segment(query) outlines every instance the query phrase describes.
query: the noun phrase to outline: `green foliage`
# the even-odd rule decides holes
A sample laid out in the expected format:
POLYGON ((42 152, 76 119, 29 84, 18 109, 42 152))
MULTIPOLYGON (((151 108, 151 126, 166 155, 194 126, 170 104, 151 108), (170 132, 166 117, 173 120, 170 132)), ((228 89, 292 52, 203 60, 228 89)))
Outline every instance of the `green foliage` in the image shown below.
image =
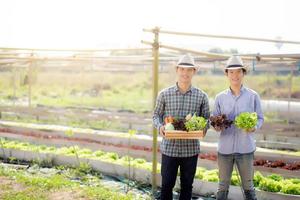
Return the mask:
MULTIPOLYGON (((79 183, 68 179, 74 177, 71 173, 73 169, 63 167, 59 167, 62 171, 58 174, 51 175, 47 174, 39 173, 39 169, 36 169, 35 173, 33 174, 26 171, 12 169, 5 167, 0 166, 0 175, 9 177, 15 182, 21 184, 20 191, 13 188, 9 185, 0 184, 1 199, 6 200, 44 200, 49 199, 52 193, 61 192, 65 193, 67 191, 73 191, 80 192, 80 197, 77 199, 94 199, 105 200, 109 199, 116 200, 132 200, 134 199, 139 200, 150 199, 148 196, 142 197, 132 194, 123 194, 119 192, 114 190, 114 188, 108 188, 102 185, 99 178, 93 176, 89 178, 92 181, 83 182, 79 183)), ((81 168, 74 170, 79 170, 83 173, 90 173, 90 171, 85 169, 91 169, 87 166, 81 166, 81 168)))
POLYGON ((69 129, 65 131, 65 135, 69 136, 67 137, 72 137, 74 134, 73 130, 71 129, 69 129))
POLYGON ((294 184, 299 184, 300 186, 300 179, 294 178, 288 180, 290 181, 290 182, 294 184))
POLYGON ((251 129, 255 127, 257 123, 257 115, 254 111, 253 113, 246 112, 242 113, 241 113, 236 117, 234 122, 236 127, 242 129, 247 130, 251 129))
POLYGON ((128 132, 130 136, 132 136, 136 135, 137 131, 135 130, 129 130, 128 132))
POLYGON ((84 188, 84 189, 86 193, 91 199, 100 200, 129 200, 133 199, 133 197, 128 195, 120 194, 121 193, 112 192, 108 189, 103 187, 94 187, 92 188, 84 188))
POLYGON ((283 184, 282 187, 281 192, 287 194, 300 195, 300 186, 299 184, 295 184, 289 183, 287 184, 283 184))
POLYGON ((258 171, 256 173, 255 171, 253 182, 254 182, 254 186, 257 187, 258 187, 259 184, 262 179, 264 178, 262 174, 258 171))
MULTIPOLYGON (((1 197, 2 200, 46 200, 48 199, 47 196, 44 191, 38 188, 34 187, 30 187, 20 191, 13 190, 13 188, 6 188, 4 193, 1 197)), ((1 191, 1 187, 0 189, 1 191)))
POLYGON ((185 122, 185 126, 188 131, 193 131, 204 130, 207 124, 207 120, 203 117, 199 117, 194 114, 190 119, 185 122))
POLYGON ((102 157, 105 158, 113 160, 117 160, 119 158, 118 154, 113 152, 108 152, 110 153, 107 153, 102 157))
POLYGON ((275 181, 279 181, 283 180, 283 177, 277 174, 274 174, 270 175, 267 177, 275 181))
POLYGON ((76 184, 71 182, 70 182, 61 175, 54 175, 50 177, 43 177, 26 175, 18 174, 17 179, 22 183, 29 186, 36 186, 36 187, 48 190, 55 189, 60 189, 64 187, 68 187, 76 184))
MULTIPOLYGON (((264 191, 275 192, 279 192, 289 194, 294 194, 299 195, 300 179, 295 178, 291 179, 285 179, 279 175, 273 174, 265 178, 260 172, 255 172, 254 177, 254 186, 264 191)), ((143 169, 150 171, 152 170, 152 163, 140 158, 135 159, 129 156, 124 156, 120 158, 118 154, 111 152, 104 152, 100 150, 93 152, 89 149, 80 149, 79 147, 75 147, 79 157, 85 157, 91 159, 98 159, 104 162, 109 162, 125 166, 129 166, 129 160, 133 167, 143 169)), ((3 145, 6 149, 8 147, 10 148, 29 151, 33 150, 40 149, 41 154, 45 151, 49 152, 51 148, 51 153, 72 156, 74 156, 74 154, 71 147, 54 148, 46 147, 43 145, 37 146, 32 144, 20 142, 15 141, 3 140, 3 145)), ((23 182, 29 185, 33 185, 37 187, 49 189, 61 188, 69 185, 64 183, 64 181, 61 177, 57 176, 57 177, 54 176, 50 179, 37 179, 31 178, 23 182)), ((200 179, 205 181, 218 182, 218 169, 211 170, 207 170, 199 166, 196 171, 195 178, 200 179)), ((93 172, 91 166, 85 163, 81 163, 79 168, 75 170, 78 176, 84 176, 93 172)), ((231 185, 239 185, 238 174, 234 171, 231 180, 231 185)), ((10 173, 5 172, 4 168, 0 166, 0 176, 6 175, 16 176, 9 172, 10 173)), ((25 178, 22 177, 18 180, 22 180, 25 178)), ((160 166, 158 163, 158 169, 160 166)))
POLYGON ((282 188, 281 182, 275 181, 271 179, 265 178, 263 178, 259 183, 258 188, 264 191, 273 192, 279 192, 282 188))
POLYGON ((219 181, 218 174, 218 170, 216 169, 212 170, 206 170, 203 174, 203 180, 206 181, 213 182, 217 182, 219 181))
POLYGON ((79 177, 86 176, 84 175, 88 174, 92 172, 92 167, 87 163, 80 162, 79 168, 78 166, 75 170, 75 175, 79 177))
POLYGON ((92 154, 97 157, 101 157, 101 156, 105 155, 105 152, 104 152, 100 150, 96 151, 92 154))

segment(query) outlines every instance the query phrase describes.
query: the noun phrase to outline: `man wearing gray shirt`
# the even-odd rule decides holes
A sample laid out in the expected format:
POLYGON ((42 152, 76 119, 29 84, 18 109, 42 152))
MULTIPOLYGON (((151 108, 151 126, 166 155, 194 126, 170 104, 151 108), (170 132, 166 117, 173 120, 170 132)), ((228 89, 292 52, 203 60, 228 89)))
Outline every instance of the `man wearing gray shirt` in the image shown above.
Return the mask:
POLYGON ((217 195, 217 200, 227 200, 229 186, 233 169, 234 163, 236 163, 241 179, 244 192, 244 196, 246 200, 256 200, 256 197, 253 182, 253 177, 254 169, 253 165, 254 153, 256 149, 254 132, 262 126, 264 119, 261 107, 260 97, 256 92, 248 88, 243 85, 243 79, 247 71, 240 57, 238 56, 231 56, 228 60, 225 73, 230 83, 230 88, 218 94, 215 99, 215 104, 213 113, 214 117, 225 113, 228 119, 233 120, 241 113, 246 112, 256 112, 258 119, 256 126, 252 129, 246 131, 239 129, 233 125, 226 129, 220 129, 216 128, 216 131, 221 131, 218 146, 218 158, 219 178, 220 180, 217 195))
MULTIPOLYGON (((164 132, 165 128, 163 122, 165 117, 171 116, 180 119, 184 119, 189 114, 196 114, 197 116, 201 116, 207 119, 209 118, 209 107, 207 95, 201 90, 192 86, 191 82, 193 77, 196 73, 197 68, 195 65, 193 57, 189 55, 184 55, 179 60, 176 66, 177 82, 175 85, 162 90, 157 97, 156 106, 154 110, 153 119, 154 126, 158 129, 161 136, 164 136, 164 132)), ((162 154, 161 171, 162 181, 161 196, 161 200, 173 200, 172 191, 176 181, 178 169, 180 166, 180 184, 181 182, 180 200, 190 200, 192 196, 192 187, 194 176, 196 171, 198 155, 200 152, 200 144, 198 139, 167 139, 163 137, 160 148, 162 154)))

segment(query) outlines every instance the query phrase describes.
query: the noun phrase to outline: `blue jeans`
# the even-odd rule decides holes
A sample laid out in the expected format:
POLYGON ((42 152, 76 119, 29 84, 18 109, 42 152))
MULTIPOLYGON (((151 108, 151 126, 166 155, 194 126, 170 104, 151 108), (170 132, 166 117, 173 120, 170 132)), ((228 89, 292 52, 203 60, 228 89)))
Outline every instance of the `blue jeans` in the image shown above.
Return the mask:
POLYGON ((217 196, 217 199, 227 199, 228 190, 230 185, 231 179, 234 163, 236 163, 240 177, 241 177, 242 186, 244 190, 246 200, 247 199, 256 199, 256 198, 254 190, 253 178, 254 172, 253 162, 254 158, 254 153, 242 154, 229 154, 227 155, 218 153, 219 180, 220 178, 217 196), (223 196, 222 198, 220 197, 223 196))
POLYGON ((180 179, 181 187, 179 200, 190 200, 192 196, 192 187, 193 181, 195 174, 197 165, 198 155, 197 155, 190 157, 170 157, 163 154, 162 153, 161 171, 162 181, 161 196, 161 200, 172 200, 173 198, 172 191, 173 193, 173 188, 175 185, 179 166, 180 168, 180 179))

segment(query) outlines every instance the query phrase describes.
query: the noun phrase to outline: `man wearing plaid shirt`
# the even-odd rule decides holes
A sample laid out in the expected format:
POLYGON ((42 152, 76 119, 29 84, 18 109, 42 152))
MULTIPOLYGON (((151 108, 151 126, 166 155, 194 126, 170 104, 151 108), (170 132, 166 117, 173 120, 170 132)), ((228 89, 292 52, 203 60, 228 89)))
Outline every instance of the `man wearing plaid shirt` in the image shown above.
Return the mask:
MULTIPOLYGON (((170 116, 183 119, 189 114, 196 114, 197 116, 201 116, 208 119, 210 115, 209 110, 209 105, 207 95, 199 89, 194 87, 191 85, 192 77, 196 74, 197 68, 195 65, 193 57, 189 55, 184 55, 179 60, 176 66, 177 82, 175 85, 162 90, 159 94, 156 102, 156 106, 154 110, 153 119, 154 126, 158 129, 161 136, 164 136, 164 132, 165 128, 163 122, 165 117, 170 116)), ((198 155, 200 152, 200 144, 198 139, 167 139, 163 138, 160 148, 162 154, 161 169, 162 182, 161 195, 161 200, 172 200, 172 190, 175 185, 178 169, 180 166, 180 184, 181 182, 180 200, 190 200, 192 196, 192 187, 197 165, 198 155)))

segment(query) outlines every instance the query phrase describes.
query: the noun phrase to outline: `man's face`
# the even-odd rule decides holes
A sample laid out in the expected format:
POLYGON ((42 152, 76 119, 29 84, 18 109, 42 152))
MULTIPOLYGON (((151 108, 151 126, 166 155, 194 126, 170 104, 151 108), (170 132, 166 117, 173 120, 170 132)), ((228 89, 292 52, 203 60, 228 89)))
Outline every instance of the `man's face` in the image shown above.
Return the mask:
POLYGON ((228 69, 226 75, 227 73, 227 76, 230 82, 230 85, 235 86, 240 86, 242 84, 244 76, 244 73, 242 69, 228 69))
POLYGON ((177 70, 176 70, 178 78, 178 82, 183 83, 190 83, 192 79, 192 78, 196 71, 195 68, 191 68, 177 67, 177 70))

